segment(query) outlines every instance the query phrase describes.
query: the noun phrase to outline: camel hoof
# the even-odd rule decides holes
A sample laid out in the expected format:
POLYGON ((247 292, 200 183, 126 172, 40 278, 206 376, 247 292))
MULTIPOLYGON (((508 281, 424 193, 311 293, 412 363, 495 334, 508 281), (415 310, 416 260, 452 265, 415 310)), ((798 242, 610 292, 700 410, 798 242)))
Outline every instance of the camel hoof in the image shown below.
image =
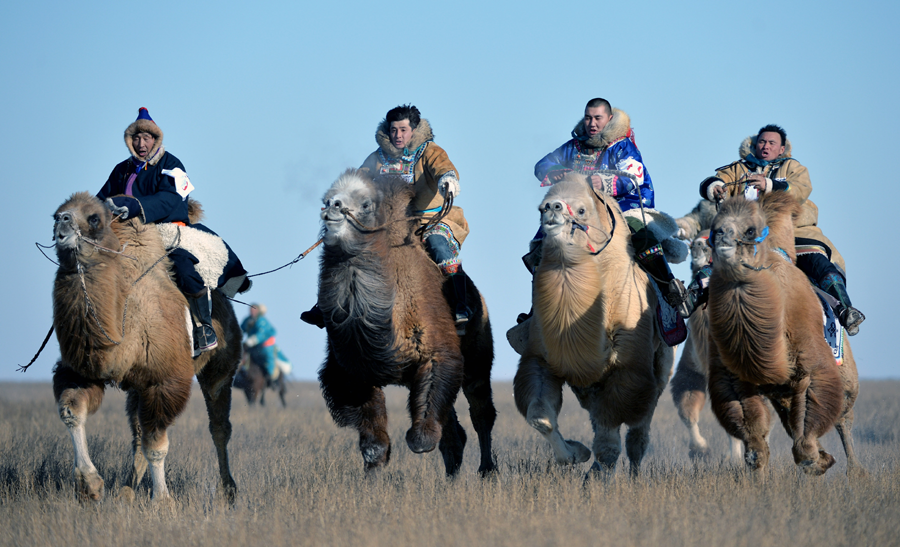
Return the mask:
POLYGON ((425 453, 433 451, 437 446, 440 439, 440 434, 427 434, 427 432, 418 432, 411 428, 406 432, 406 441, 411 451, 415 453, 425 453))
POLYGON ((804 473, 814 476, 818 476, 822 475, 831 467, 835 464, 835 460, 833 456, 823 451, 819 451, 819 458, 816 460, 804 460, 799 464, 804 473))
POLYGON ((693 461, 697 461, 704 460, 708 459, 709 455, 709 446, 697 446, 689 446, 689 458, 693 461))
POLYGON ((849 465, 848 463, 847 474, 849 479, 854 480, 859 480, 868 478, 869 474, 864 468, 858 465, 849 465))
POLYGON ((759 453, 755 450, 748 450, 744 455, 744 460, 746 464, 751 470, 758 471, 764 467, 765 463, 759 453))
POLYGON ((583 482, 583 486, 587 486, 595 480, 600 480, 602 484, 608 484, 614 476, 615 470, 614 466, 601 465, 599 462, 595 461, 585 475, 583 482))
POLYGON ((586 446, 579 442, 571 440, 565 440, 565 442, 569 452, 569 457, 561 459, 562 458, 557 457, 557 462, 561 464, 577 464, 587 462, 591 457, 591 451, 586 446))
POLYGON ((102 500, 104 496, 104 481, 96 472, 90 473, 85 475, 76 470, 76 489, 78 498, 84 502, 90 501, 93 502, 98 502, 102 500))
POLYGON ((130 505, 134 504, 135 498, 135 493, 133 489, 128 486, 124 486, 120 491, 118 497, 119 501, 125 504, 130 505))

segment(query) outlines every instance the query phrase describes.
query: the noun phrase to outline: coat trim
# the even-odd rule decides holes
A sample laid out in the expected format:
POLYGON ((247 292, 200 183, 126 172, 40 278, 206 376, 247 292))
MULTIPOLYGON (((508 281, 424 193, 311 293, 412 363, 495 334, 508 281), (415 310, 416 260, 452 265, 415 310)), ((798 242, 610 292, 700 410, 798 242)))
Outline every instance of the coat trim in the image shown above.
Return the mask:
POLYGON ((154 146, 148 155, 150 165, 155 165, 163 155, 164 151, 163 146, 163 132, 153 121, 142 119, 138 119, 127 127, 124 133, 124 140, 129 151, 136 160, 143 162, 135 152, 132 145, 132 139, 135 134, 142 132, 147 132, 155 137, 154 146))
MULTIPOLYGON (((379 147, 386 156, 396 158, 403 155, 403 151, 396 148, 391 142, 389 134, 390 128, 385 118, 379 124, 376 130, 375 139, 379 147)), ((421 119, 419 125, 413 130, 413 134, 407 149, 411 151, 418 149, 421 145, 434 139, 433 133, 429 123, 426 119, 421 119)))
POLYGON ((631 129, 630 118, 626 113, 616 108, 612 108, 612 118, 599 134, 585 140, 585 132, 583 123, 583 119, 578 122, 572 132, 572 136, 587 147, 600 149, 604 149, 608 147, 612 144, 627 137, 631 129))

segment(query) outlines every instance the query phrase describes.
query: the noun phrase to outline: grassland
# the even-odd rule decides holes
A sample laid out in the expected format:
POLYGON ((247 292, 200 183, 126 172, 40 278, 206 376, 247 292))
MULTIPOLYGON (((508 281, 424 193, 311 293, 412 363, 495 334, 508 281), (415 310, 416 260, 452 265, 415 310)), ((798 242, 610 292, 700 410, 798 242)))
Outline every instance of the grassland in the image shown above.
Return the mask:
MULTIPOLYGON (((102 504, 82 505, 75 501, 71 478, 73 453, 67 432, 57 416, 50 384, 0 383, 0 545, 80 546, 189 545, 224 547, 244 545, 363 545, 400 547, 410 545, 563 545, 781 545, 900 545, 900 381, 862 382, 854 432, 859 457, 869 473, 866 479, 848 482, 843 452, 833 430, 822 441, 839 462, 823 478, 804 477, 791 462, 789 440, 778 424, 772 432, 773 466, 764 481, 725 459, 729 443, 707 408, 701 426, 713 449, 710 459, 694 465, 687 457, 687 435, 667 392, 662 398, 653 423, 651 446, 638 480, 630 480, 623 457, 613 481, 582 486, 587 464, 562 468, 551 462, 550 449, 515 410, 510 383, 494 385, 499 417, 493 433, 499 473, 486 481, 477 476, 477 445, 464 398, 457 407, 470 439, 460 477, 447 480, 439 454, 414 455, 402 439, 408 424, 403 389, 387 390, 394 454, 388 468, 376 477, 364 477, 354 432, 333 425, 315 384, 291 384, 287 406, 249 407, 237 390, 233 407, 232 469, 240 490, 235 507, 226 507, 216 495, 217 471, 202 398, 196 390, 185 413, 170 430, 171 445, 166 471, 174 503, 152 505, 145 485, 132 505, 116 498, 129 472, 130 440, 124 414, 124 393, 109 389, 103 407, 89 420, 88 437, 93 461, 106 482, 107 498, 102 504)), ((587 415, 568 392, 560 423, 565 436, 590 444, 591 435, 587 415)))

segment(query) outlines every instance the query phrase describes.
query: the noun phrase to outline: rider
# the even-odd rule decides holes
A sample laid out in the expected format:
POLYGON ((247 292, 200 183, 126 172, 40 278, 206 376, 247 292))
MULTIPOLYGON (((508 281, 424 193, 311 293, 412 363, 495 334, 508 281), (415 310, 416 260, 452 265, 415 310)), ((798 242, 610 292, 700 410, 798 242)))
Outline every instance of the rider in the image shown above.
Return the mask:
MULTIPOLYGON (((145 223, 177 223, 181 226, 187 225, 219 238, 216 234, 201 224, 191 224, 188 217, 187 195, 194 189, 180 160, 164 149, 163 132, 151 118, 147 109, 141 107, 137 119, 125 129, 124 139, 131 156, 115 166, 108 179, 96 196, 121 220, 137 217, 145 223)), ((193 316, 200 320, 193 330, 194 358, 217 347, 217 338, 212 325, 210 290, 218 287, 208 287, 195 267, 200 260, 185 249, 176 248, 169 255, 174 271, 175 282, 186 297, 193 316)), ((228 259, 220 277, 218 286, 228 285, 231 293, 247 291, 251 284, 240 261, 226 244, 228 259)))
MULTIPOLYGON (((458 197, 460 189, 458 172, 445 151, 435 143, 429 122, 421 117, 418 109, 412 105, 402 105, 391 109, 377 128, 375 138, 379 148, 368 156, 360 168, 374 177, 381 175, 398 175, 414 186, 415 194, 412 205, 416 212, 423 215, 423 225, 440 212, 446 200, 458 197)), ((423 235, 424 244, 429 255, 451 282, 452 291, 450 303, 459 334, 463 333, 470 314, 466 304, 466 279, 458 255, 469 230, 462 208, 453 206, 441 221, 427 229, 423 235)), ((300 315, 303 321, 323 328, 325 323, 317 305, 300 315)))
POLYGON ((274 378, 276 366, 276 348, 275 329, 265 316, 267 309, 265 305, 257 303, 250 306, 250 314, 241 324, 241 330, 248 336, 243 345, 264 359, 263 363, 267 381, 271 382, 274 378))
MULTIPOLYGON (((654 208, 654 192, 650 176, 643 163, 641 154, 637 147, 628 115, 621 110, 612 108, 607 100, 595 97, 586 104, 583 118, 572 131, 572 138, 536 164, 534 172, 542 186, 549 186, 562 180, 567 172, 575 171, 588 176, 588 181, 594 188, 615 198, 623 211, 643 207, 654 208), (631 177, 603 172, 613 170, 629 173, 631 177)), ((635 249, 635 258, 656 282, 664 297, 675 306, 684 299, 685 290, 680 281, 674 278, 664 256, 660 242, 640 219, 630 216, 626 218, 632 233, 632 243, 635 249)), ((540 244, 544 236, 543 230, 539 229, 531 244, 531 252, 522 259, 533 274, 539 260, 540 244)), ((520 314, 519 323, 527 319, 530 314, 520 314)))
MULTIPOLYGON (((798 266, 816 286, 833 298, 832 305, 839 320, 850 336, 857 334, 865 316, 853 306, 846 288, 845 262, 834 245, 817 226, 818 208, 809 198, 812 187, 807 169, 791 156, 791 144, 783 127, 769 124, 761 128, 756 136, 747 137, 738 149, 741 159, 716 170, 716 175, 705 179, 700 186, 700 196, 710 201, 717 201, 746 192, 750 186, 758 193, 778 191, 786 192, 795 197, 801 205, 801 214, 795 220, 795 243, 798 266)), ((681 313, 686 317, 707 299, 706 286, 696 275, 690 286, 686 309, 681 313)), ((708 276, 708 272, 698 274, 708 276)))

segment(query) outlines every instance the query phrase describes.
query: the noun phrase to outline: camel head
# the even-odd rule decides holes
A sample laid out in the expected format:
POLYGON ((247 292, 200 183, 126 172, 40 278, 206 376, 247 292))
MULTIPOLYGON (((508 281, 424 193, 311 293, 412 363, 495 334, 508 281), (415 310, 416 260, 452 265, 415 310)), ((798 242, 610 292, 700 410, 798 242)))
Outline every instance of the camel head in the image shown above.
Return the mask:
POLYGON ((62 266, 73 267, 76 256, 80 262, 88 264, 102 259, 98 250, 84 239, 89 240, 101 246, 112 249, 119 249, 119 240, 110 228, 113 218, 108 208, 97 197, 85 192, 80 192, 73 195, 57 209, 53 216, 54 220, 53 236, 56 242, 56 252, 62 266))
POLYGON ((754 270, 768 267, 773 259, 769 250, 782 249, 793 260, 794 253, 793 219, 800 211, 799 205, 793 197, 784 192, 769 192, 758 201, 747 200, 741 195, 725 201, 721 206, 711 225, 709 243, 712 248, 715 267, 733 279, 742 279, 754 270))
MULTIPOLYGON (((552 186, 539 206, 542 227, 545 234, 543 245, 543 256, 548 257, 558 254, 562 261, 568 263, 578 262, 591 259, 593 254, 605 246, 611 237, 612 227, 612 218, 603 203, 594 195, 584 176, 570 173, 564 180, 552 186)), ((609 202, 614 211, 618 211, 615 200, 610 197, 609 202)), ((627 231, 620 217, 621 229, 627 231)))
POLYGON ((378 231, 388 223, 397 215, 407 216, 407 209, 413 195, 412 189, 402 178, 387 176, 374 180, 365 172, 354 169, 347 169, 333 184, 323 198, 323 208, 321 214, 324 244, 330 246, 339 246, 348 251, 366 241, 368 235, 378 231))
POLYGON ((712 258, 712 249, 708 241, 710 230, 702 230, 691 243, 690 247, 691 257, 691 271, 696 272, 705 265, 709 264, 712 258))

